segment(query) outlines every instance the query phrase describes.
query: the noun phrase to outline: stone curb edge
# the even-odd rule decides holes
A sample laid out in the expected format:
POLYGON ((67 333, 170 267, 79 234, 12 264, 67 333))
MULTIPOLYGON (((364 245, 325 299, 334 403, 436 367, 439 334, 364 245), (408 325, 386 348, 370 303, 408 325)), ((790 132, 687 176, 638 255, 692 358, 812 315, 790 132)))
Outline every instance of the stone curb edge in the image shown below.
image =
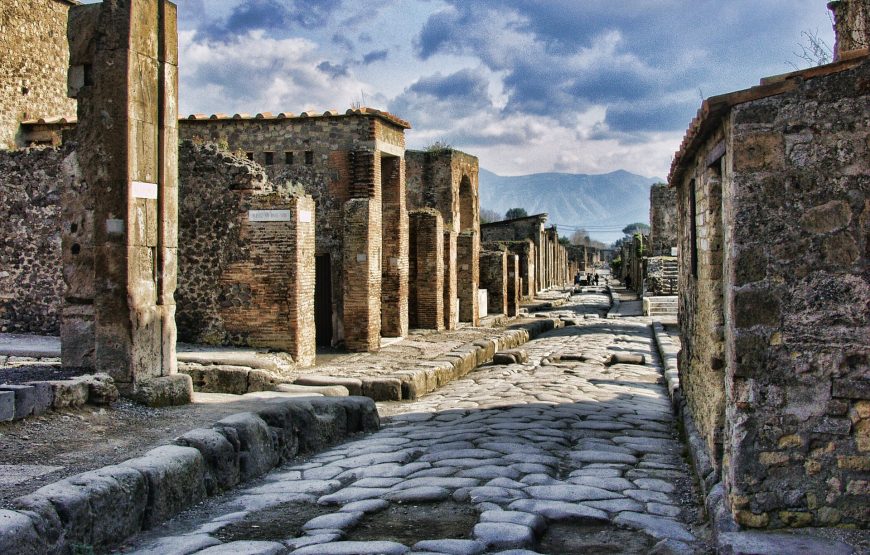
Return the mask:
POLYGON ((665 379, 674 410, 682 426, 693 470, 696 475, 697 482, 700 486, 706 512, 712 524, 711 528, 714 541, 718 547, 722 547, 720 537, 724 534, 739 531, 739 528, 725 505, 724 488, 707 455, 704 444, 681 393, 678 365, 678 350, 660 322, 653 322, 651 326, 656 345, 663 364, 665 379))
POLYGON ((72 407, 79 407, 86 404, 99 405, 108 405, 118 399, 119 394, 112 378, 106 374, 90 374, 62 380, 32 381, 21 384, 0 384, 0 423, 40 415, 51 409, 57 410, 72 407))
POLYGON ((149 529, 211 496, 262 475, 302 453, 313 452, 352 434, 378 430, 380 422, 374 401, 367 397, 297 397, 290 399, 264 399, 262 408, 254 412, 236 413, 215 423, 209 428, 194 429, 175 439, 171 444, 155 448, 138 457, 60 480, 13 501, 14 510, 0 510, 0 553, 15 553, 20 555, 66 553, 74 546, 111 546, 140 531, 149 529))
POLYGON ((517 324, 494 337, 479 340, 459 346, 435 359, 417 362, 416 367, 400 371, 384 377, 359 378, 332 376, 306 375, 296 379, 294 383, 300 385, 340 385, 346 387, 351 395, 360 395, 369 397, 376 401, 414 400, 456 379, 463 377, 475 368, 493 360, 495 353, 515 348, 548 331, 562 327, 564 323, 559 319, 549 318, 541 318, 527 323, 517 324))

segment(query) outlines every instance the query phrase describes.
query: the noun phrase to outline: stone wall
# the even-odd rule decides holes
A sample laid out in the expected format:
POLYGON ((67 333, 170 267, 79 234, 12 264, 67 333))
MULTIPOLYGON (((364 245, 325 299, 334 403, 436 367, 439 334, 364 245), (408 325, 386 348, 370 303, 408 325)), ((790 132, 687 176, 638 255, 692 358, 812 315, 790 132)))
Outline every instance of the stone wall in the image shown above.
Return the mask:
POLYGON ((868 225, 870 213, 870 124, 865 116, 870 105, 870 62, 866 56, 788 76, 766 80, 761 87, 708 100, 704 117, 694 123, 672 170, 672 181, 679 189, 682 352, 680 358, 680 377, 684 396, 723 480, 727 503, 739 524, 749 527, 842 526, 866 528, 870 522, 870 338, 868 225))
POLYGON ((73 3, 65 0, 4 0, 0 24, 0 80, 0 149, 11 149, 23 145, 19 127, 20 121, 55 116, 75 116, 77 102, 67 97, 67 71, 69 52, 67 37, 67 24, 68 10, 73 3))
POLYGON ((533 299, 536 291, 535 286, 535 279, 536 271, 535 266, 536 260, 534 243, 530 240, 522 241, 489 241, 482 243, 481 248, 484 250, 504 250, 518 257, 518 277, 520 281, 518 294, 521 299, 533 299))
POLYGON ((651 187, 650 194, 650 227, 648 256, 673 256, 672 247, 677 247, 677 207, 676 190, 665 184, 656 184, 651 187))
POLYGON ((384 112, 363 108, 345 113, 261 114, 255 116, 192 116, 179 122, 181 138, 219 143, 232 151, 239 151, 263 166, 274 183, 299 186, 314 199, 316 206, 316 255, 329 256, 331 276, 332 314, 330 335, 334 346, 343 342, 350 348, 378 348, 380 338, 366 334, 405 335, 408 324, 408 219, 406 205, 404 149, 404 131, 409 124, 384 112), (359 211, 361 206, 345 206, 352 199, 369 199, 365 218, 359 211), (366 336, 345 341, 349 328, 366 336), (357 304, 351 307, 345 306, 350 291, 357 304), (350 225, 345 220, 348 212, 359 218, 350 225), (350 244, 345 240, 350 229, 357 233, 350 244), (375 271, 381 274, 376 280, 371 276, 375 271), (369 279, 359 279, 359 271, 369 279))
POLYGON ((522 218, 490 223, 481 225, 481 242, 494 242, 531 241, 534 247, 534 264, 533 273, 534 279, 527 282, 533 291, 529 296, 548 287, 548 269, 550 261, 550 251, 544 224, 547 217, 546 213, 522 218))
POLYGON ((444 234, 442 218, 440 213, 433 209, 421 209, 409 212, 410 227, 409 256, 410 269, 409 274, 409 323, 412 328, 432 329, 439 330, 444 328, 443 291, 445 273, 443 248, 444 234))
POLYGON ((870 47, 870 0, 836 0, 828 3, 828 7, 833 13, 835 37, 834 58, 839 59, 846 53, 853 50, 870 47))
POLYGON ((59 149, 43 148, 5 152, 0 151, 0 208, 0 331, 30 333, 44 335, 58 335, 60 328, 60 311, 64 288, 61 266, 61 245, 60 200, 64 161, 72 150, 72 146, 59 149))
POLYGON ((480 255, 480 289, 487 289, 487 304, 488 312, 492 314, 508 314, 507 275, 507 256, 505 251, 483 251, 480 255))
POLYGON ((727 163, 732 177, 723 184, 723 205, 729 221, 724 238, 727 250, 724 274, 735 281, 725 291, 728 415, 726 422, 726 456, 730 462, 725 477, 731 505, 740 522, 750 525, 870 525, 870 263, 870 122, 866 116, 870 103, 870 60, 856 68, 795 84, 796 91, 736 106, 730 114, 727 163))
MULTIPOLYGON (((718 470, 721 464, 725 411, 725 371, 724 316, 722 270, 722 240, 721 163, 710 168, 704 158, 691 168, 678 191, 678 201, 680 281, 679 307, 682 348, 679 357, 680 383, 700 434, 704 440, 713 465, 718 470)), ((711 135, 702 148, 710 151, 725 138, 721 131, 711 135)))
POLYGON ((288 351, 299 365, 312 365, 314 357, 314 207, 312 199, 273 185, 259 165, 221 150, 216 145, 196 145, 187 140, 180 147, 179 244, 179 284, 177 294, 179 340, 197 343, 265 347, 288 351), (270 215, 262 210, 282 211, 270 215))

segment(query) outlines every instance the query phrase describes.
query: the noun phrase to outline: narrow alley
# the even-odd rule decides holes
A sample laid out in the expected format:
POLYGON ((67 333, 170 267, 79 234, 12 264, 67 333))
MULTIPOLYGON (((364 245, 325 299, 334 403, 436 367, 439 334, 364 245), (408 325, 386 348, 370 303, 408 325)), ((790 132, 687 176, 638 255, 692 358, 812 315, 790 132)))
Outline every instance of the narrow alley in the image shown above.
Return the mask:
POLYGON ((577 324, 549 332, 523 346, 529 362, 505 365, 489 364, 415 402, 380 403, 382 430, 279 469, 242 489, 210 500, 151 531, 132 538, 122 550, 139 553, 329 554, 424 553, 472 554, 487 553, 697 553, 705 551, 699 503, 693 491, 647 318, 600 319, 599 312, 609 306, 608 296, 600 292, 575 294, 557 313, 577 324), (612 355, 642 355, 643 364, 617 363, 612 355))

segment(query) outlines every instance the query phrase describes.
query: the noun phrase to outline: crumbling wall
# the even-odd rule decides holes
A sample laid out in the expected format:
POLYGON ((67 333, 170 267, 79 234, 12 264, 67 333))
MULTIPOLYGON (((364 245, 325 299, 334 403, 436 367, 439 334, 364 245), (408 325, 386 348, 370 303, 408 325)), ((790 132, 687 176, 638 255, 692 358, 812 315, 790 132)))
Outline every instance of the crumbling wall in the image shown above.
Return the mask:
POLYGON ((725 274, 734 283, 725 289, 727 353, 726 485, 730 504, 740 523, 750 526, 842 525, 866 528, 870 523, 870 278, 870 122, 866 116, 870 105, 870 63, 866 60, 857 68, 795 83, 795 91, 735 106, 730 114, 727 162, 731 171, 723 186, 724 209, 727 216, 725 274))
POLYGON ((69 55, 67 36, 67 24, 68 10, 73 3, 66 0, 3 0, 0 24, 0 80, 0 149, 10 149, 23 146, 19 132, 19 124, 24 120, 57 116, 73 116, 76 112, 76 101, 67 97, 67 70, 69 55))
POLYGON ((63 178, 63 163, 73 149, 69 146, 60 149, 42 148, 6 152, 0 151, 0 220, 0 331, 30 333, 44 335, 58 335, 60 327, 60 312, 64 290, 61 261, 60 189, 63 178))
POLYGON ((671 249, 677 245, 677 207, 676 190, 665 184, 656 184, 651 187, 650 194, 650 220, 649 249, 648 256, 673 256, 671 249))
POLYGON ((839 60, 847 52, 858 49, 870 48, 870 0, 836 0, 828 3, 828 8, 833 11, 835 38, 834 57, 839 60))
POLYGON ((286 187, 273 185, 259 165, 221 150, 215 145, 198 145, 186 140, 180 147, 179 244, 178 312, 177 319, 179 340, 198 343, 266 347, 288 351, 300 365, 312 365, 314 357, 314 205, 310 197, 297 195, 286 187))

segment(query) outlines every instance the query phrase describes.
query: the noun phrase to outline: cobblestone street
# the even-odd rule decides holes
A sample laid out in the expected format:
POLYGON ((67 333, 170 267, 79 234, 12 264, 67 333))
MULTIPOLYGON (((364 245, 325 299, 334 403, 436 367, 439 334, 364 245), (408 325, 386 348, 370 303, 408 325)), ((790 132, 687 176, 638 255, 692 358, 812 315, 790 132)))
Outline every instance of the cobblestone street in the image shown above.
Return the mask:
POLYGON ((231 553, 362 554, 415 552, 461 554, 494 553, 650 552, 657 544, 660 553, 703 552, 704 544, 692 532, 699 519, 669 402, 646 318, 598 320, 598 311, 609 302, 603 293, 576 294, 558 313, 563 317, 573 316, 578 324, 551 332, 527 344, 528 364, 487 365, 415 402, 382 405, 383 429, 375 434, 330 449, 301 463, 282 468, 244 489, 216 499, 127 544, 123 550, 156 553, 231 553), (612 354, 644 355, 645 364, 606 364, 612 354))

